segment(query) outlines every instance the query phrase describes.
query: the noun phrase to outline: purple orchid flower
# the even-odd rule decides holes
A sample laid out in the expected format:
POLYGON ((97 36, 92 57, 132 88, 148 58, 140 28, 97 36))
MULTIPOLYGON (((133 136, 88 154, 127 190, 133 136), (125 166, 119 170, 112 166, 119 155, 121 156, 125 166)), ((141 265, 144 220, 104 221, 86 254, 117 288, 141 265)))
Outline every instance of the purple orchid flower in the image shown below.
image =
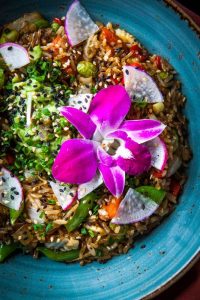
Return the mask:
POLYGON ((88 114, 69 106, 63 107, 59 110, 66 119, 76 127, 79 132, 83 137, 83 139, 71 139, 64 142, 53 164, 52 171, 54 178, 62 182, 74 184, 80 184, 88 182, 93 179, 99 169, 108 190, 115 196, 118 197, 123 193, 125 182, 125 173, 132 175, 138 175, 148 170, 151 164, 151 156, 147 146, 141 144, 156 138, 164 130, 165 125, 158 121, 149 119, 125 121, 124 119, 130 109, 131 101, 124 87, 119 85, 104 88, 94 96, 88 114))

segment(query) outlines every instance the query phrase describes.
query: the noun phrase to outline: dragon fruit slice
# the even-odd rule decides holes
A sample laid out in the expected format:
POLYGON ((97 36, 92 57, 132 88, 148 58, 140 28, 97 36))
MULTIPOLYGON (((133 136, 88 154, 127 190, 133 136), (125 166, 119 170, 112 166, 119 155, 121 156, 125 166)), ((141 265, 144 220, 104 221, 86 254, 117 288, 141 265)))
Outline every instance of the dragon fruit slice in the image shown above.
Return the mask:
POLYGON ((70 44, 73 46, 77 45, 86 40, 92 35, 98 31, 99 27, 94 23, 85 9, 80 3, 78 0, 75 0, 71 5, 66 15, 65 22, 65 30, 70 44))
POLYGON ((93 96, 93 94, 79 94, 77 95, 71 95, 69 99, 69 106, 73 107, 77 109, 79 109, 86 113, 88 112, 93 96))
POLYGON ((157 169, 162 171, 164 169, 167 162, 168 156, 167 149, 165 143, 158 137, 154 139, 145 143, 149 150, 151 155, 151 165, 157 169))
POLYGON ((129 95, 133 102, 137 102, 142 100, 140 99, 144 99, 145 102, 152 103, 163 102, 164 100, 162 95, 153 79, 145 72, 134 67, 130 66, 124 66, 123 69, 124 77, 124 81, 125 87, 129 95))
POLYGON ((5 62, 8 66, 11 71, 15 69, 20 68, 30 63, 30 61, 28 53, 26 49, 20 45, 15 43, 2 43, 4 44, 0 44, 0 53, 2 56, 5 62))
POLYGON ((82 199, 84 197, 88 194, 90 193, 98 187, 103 183, 103 181, 102 177, 100 173, 97 173, 95 177, 90 181, 86 183, 82 184, 78 186, 78 199, 82 199))
POLYGON ((20 210, 22 204, 23 198, 23 192, 22 187, 17 177, 14 176, 10 171, 3 167, 2 167, 0 171, 0 203, 5 206, 11 209, 13 209, 17 211, 20 210))
POLYGON ((50 181, 49 183, 57 199, 63 210, 66 210, 70 208, 75 200, 76 200, 77 196, 77 189, 75 188, 69 188, 68 186, 64 186, 60 184, 57 182, 50 181))
POLYGON ((158 204, 148 197, 147 197, 133 189, 130 188, 121 203, 119 207, 116 215, 112 220, 111 222, 115 224, 128 224, 138 222, 143 220, 147 218, 154 213, 159 206, 159 204, 158 204))

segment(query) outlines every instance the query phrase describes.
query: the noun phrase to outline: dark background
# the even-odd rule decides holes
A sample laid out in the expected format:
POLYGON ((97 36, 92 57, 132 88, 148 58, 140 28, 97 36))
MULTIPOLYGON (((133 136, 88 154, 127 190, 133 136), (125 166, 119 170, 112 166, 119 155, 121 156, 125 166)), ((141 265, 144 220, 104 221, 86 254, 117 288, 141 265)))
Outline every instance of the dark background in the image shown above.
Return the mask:
POLYGON ((178 2, 185 6, 196 13, 196 14, 200 14, 200 1, 198 0, 194 1, 194 0, 187 1, 189 0, 178 0, 178 2))

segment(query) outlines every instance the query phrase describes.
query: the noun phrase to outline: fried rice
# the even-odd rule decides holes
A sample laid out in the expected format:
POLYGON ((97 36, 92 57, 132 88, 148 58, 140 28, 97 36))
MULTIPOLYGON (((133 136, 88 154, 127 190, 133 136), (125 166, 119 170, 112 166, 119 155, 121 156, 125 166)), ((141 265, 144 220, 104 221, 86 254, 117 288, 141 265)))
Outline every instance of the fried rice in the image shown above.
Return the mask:
MULTIPOLYGON (((127 176, 125 190, 130 186, 138 187, 142 185, 154 186, 157 190, 162 189, 166 192, 166 196, 155 213, 146 219, 132 224, 124 225, 112 224, 105 208, 114 198, 104 185, 100 186, 96 192, 98 196, 95 202, 95 206, 90 210, 87 218, 81 225, 72 232, 68 232, 65 226, 76 211, 80 200, 76 200, 68 210, 62 209, 49 183, 53 179, 49 170, 58 152, 59 146, 51 153, 52 159, 47 167, 40 167, 34 174, 30 173, 30 166, 24 165, 21 160, 29 161, 29 157, 23 149, 21 153, 22 160, 17 159, 21 150, 15 145, 20 143, 20 138, 11 129, 17 109, 8 98, 15 97, 18 93, 8 86, 14 78, 19 78, 19 83, 30 79, 26 66, 12 72, 6 67, 7 88, 2 88, 1 99, 1 153, 0 164, 13 172, 20 180, 24 194, 24 208, 17 220, 11 225, 9 209, 0 203, 0 242, 7 245, 16 242, 26 252, 38 258, 38 247, 42 246, 63 252, 79 249, 79 257, 73 260, 79 261, 81 265, 96 260, 103 262, 117 255, 128 252, 137 237, 148 233, 173 211, 175 207, 186 180, 186 169, 191 156, 187 135, 187 121, 182 112, 186 99, 181 90, 181 84, 176 75, 176 71, 164 58, 148 52, 133 35, 127 32, 118 25, 110 23, 106 25, 98 23, 99 31, 78 46, 70 47, 63 25, 64 18, 58 19, 58 27, 55 31, 52 26, 38 29, 25 21, 19 30, 17 42, 31 52, 35 46, 40 45, 42 52, 40 63, 47 62, 52 67, 46 74, 44 85, 53 85, 57 83, 68 87, 69 94, 62 88, 53 97, 57 108, 62 104, 67 105, 70 93, 75 94, 82 92, 96 93, 102 89, 112 85, 123 85, 123 77, 122 66, 138 63, 155 81, 164 98, 162 105, 147 103, 143 105, 133 102, 127 116, 127 120, 152 119, 157 119, 167 125, 161 136, 167 147, 168 155, 168 162, 163 172, 159 172, 153 167, 147 172, 138 176, 127 176), (83 77, 77 71, 77 66, 80 61, 91 62, 97 70, 95 76, 83 77), (171 164, 177 156, 181 162, 179 169, 171 176, 167 175, 171 164), (53 83, 49 81, 54 67, 60 71, 59 75, 53 83), (30 210, 36 214, 39 213, 43 219, 43 223, 38 223, 38 218, 30 217, 30 210), (105 27, 114 39, 108 39, 105 34, 105 27), (174 183, 178 184, 178 192, 174 187, 174 183), (60 105, 60 99, 63 101, 60 105)), ((59 121, 56 114, 40 120, 32 120, 39 125, 50 128, 54 135, 54 140, 64 136, 65 140, 80 136, 75 128, 67 122, 58 134, 56 130, 59 121)))

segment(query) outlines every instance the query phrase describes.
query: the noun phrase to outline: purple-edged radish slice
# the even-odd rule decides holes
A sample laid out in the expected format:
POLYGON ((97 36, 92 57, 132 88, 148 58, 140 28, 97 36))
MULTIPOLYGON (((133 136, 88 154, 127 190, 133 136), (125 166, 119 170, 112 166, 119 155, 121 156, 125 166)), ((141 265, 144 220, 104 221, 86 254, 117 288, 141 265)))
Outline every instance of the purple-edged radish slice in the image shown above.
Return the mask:
POLYGON ((84 197, 88 194, 90 193, 97 188, 103 183, 103 181, 102 177, 100 173, 98 173, 92 180, 86 183, 82 184, 78 186, 78 199, 82 199, 84 197))
POLYGON ((70 44, 73 46, 77 45, 86 40, 95 33, 99 30, 99 27, 94 23, 85 9, 80 3, 78 0, 75 0, 71 5, 66 15, 65 22, 65 30, 70 44))
POLYGON ((167 177, 170 177, 176 173, 180 167, 182 163, 181 159, 179 158, 181 157, 175 156, 174 156, 173 160, 169 162, 168 170, 167 173, 167 177))
POLYGON ((149 150, 151 155, 151 165, 157 169, 162 171, 165 167, 167 162, 168 156, 167 149, 165 143, 158 137, 154 139, 145 143, 149 150))
POLYGON ((58 183, 56 183, 52 181, 49 182, 49 183, 57 199, 63 210, 66 210, 70 208, 75 200, 76 200, 77 196, 77 189, 75 188, 69 188, 68 186, 64 186, 58 183))
POLYGON ((0 53, 11 71, 22 67, 30 63, 30 61, 28 53, 26 49, 20 45, 15 43, 13 43, 9 42, 11 43, 6 43, 0 44, 0 53))
POLYGON ((17 211, 20 210, 22 204, 23 198, 23 192, 22 187, 17 177, 14 176, 10 171, 3 167, 0 170, 0 203, 5 206, 11 209, 13 209, 17 211))
POLYGON ((147 197, 133 189, 130 188, 124 198, 120 204, 116 215, 112 220, 111 222, 115 224, 129 224, 141 221, 147 218, 153 214, 159 206, 159 204, 158 204, 148 197, 147 197))
POLYGON ((148 103, 152 103, 163 102, 164 100, 162 95, 153 79, 145 72, 134 67, 130 66, 124 66, 123 68, 125 88, 133 102, 137 102, 142 100, 140 99, 142 99, 148 103))
POLYGON ((93 94, 80 94, 76 95, 72 95, 70 96, 68 105, 77 109, 79 109, 86 113, 88 112, 93 96, 93 94))

